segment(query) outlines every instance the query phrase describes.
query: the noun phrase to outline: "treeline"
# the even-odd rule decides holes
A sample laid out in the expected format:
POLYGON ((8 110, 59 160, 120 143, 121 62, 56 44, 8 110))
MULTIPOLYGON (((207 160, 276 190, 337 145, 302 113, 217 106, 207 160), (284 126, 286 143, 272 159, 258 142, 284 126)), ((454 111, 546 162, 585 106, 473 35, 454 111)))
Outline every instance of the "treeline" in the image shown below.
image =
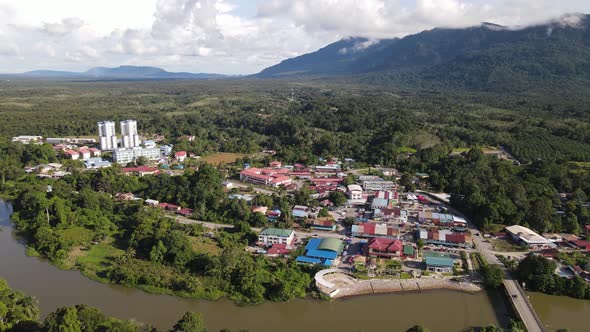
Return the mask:
POLYGON ((576 275, 570 279, 561 276, 555 273, 557 267, 555 262, 541 256, 532 255, 527 257, 519 263, 516 269, 516 273, 520 282, 524 283, 527 290, 537 291, 548 294, 569 296, 580 299, 590 299, 590 287, 582 277, 576 275))
MULTIPOLYGON (((37 300, 30 296, 25 295, 22 291, 11 289, 5 280, 0 278, 0 332, 9 332, 100 332, 114 331, 123 332, 158 332, 151 325, 133 320, 123 320, 107 316, 98 309, 82 304, 69 307, 62 307, 48 314, 44 320, 39 320, 39 310, 37 300)), ((204 320, 200 313, 186 312, 169 331, 174 332, 206 332, 207 330, 204 320)), ((230 332, 225 329, 221 331, 230 332)))
MULTIPOLYGON (((197 171, 189 170, 184 175, 172 177, 166 176, 124 177, 117 168, 75 173, 60 180, 40 180, 31 175, 23 178, 25 184, 14 201, 15 213, 11 216, 17 230, 26 237, 30 253, 49 258, 54 263, 65 267, 71 252, 76 248, 91 248, 95 245, 108 245, 125 252, 114 257, 101 257, 105 264, 97 271, 92 271, 99 280, 161 292, 173 292, 179 295, 213 299, 226 295, 241 303, 258 303, 265 300, 286 301, 306 295, 314 270, 298 265, 292 261, 255 257, 244 251, 245 247, 256 241, 257 237, 250 229, 250 225, 261 226, 268 224, 267 218, 259 213, 252 213, 243 200, 228 200, 222 190, 220 173, 214 167, 204 164, 197 171), (198 244, 204 241, 206 231, 198 225, 185 225, 179 223, 159 209, 144 206, 141 201, 120 202, 113 199, 115 193, 128 191, 195 209, 195 216, 206 220, 227 222, 237 225, 232 231, 218 231, 213 244, 221 253, 198 250, 198 244), (47 184, 53 187, 48 193, 47 184)), ((281 218, 288 218, 291 201, 287 198, 259 195, 256 199, 261 204, 282 206, 286 212, 281 218)), ((280 224, 288 223, 288 219, 283 219, 280 224)))
POLYGON ((456 91, 382 89, 360 85, 353 88, 347 82, 331 81, 326 82, 300 81, 295 85, 285 81, 244 80, 233 82, 124 82, 85 82, 73 84, 66 82, 16 82, 7 84, 0 94, 0 131, 5 135, 38 134, 49 137, 96 135, 96 121, 111 119, 116 121, 128 118, 137 118, 140 132, 166 134, 166 143, 174 143, 181 149, 201 155, 216 151, 252 153, 264 148, 278 150, 278 157, 286 162, 315 161, 317 157, 350 157, 364 162, 393 165, 411 148, 418 150, 440 145, 448 147, 506 146, 523 162, 539 159, 589 161, 590 129, 586 97, 576 95, 566 99, 549 95, 463 93, 456 91), (193 143, 176 138, 183 135, 195 136, 193 143), (295 98, 291 101, 291 90, 295 98))
MULTIPOLYGON (((448 157, 444 149, 434 148, 421 151, 414 156, 400 163, 400 168, 408 173, 419 172, 427 172, 429 176, 427 183, 435 190, 443 191, 451 194, 451 203, 470 217, 475 223, 484 228, 497 224, 505 225, 522 224, 540 232, 546 231, 579 233, 582 225, 590 224, 590 212, 585 204, 590 193, 590 173, 571 164, 546 161, 536 161, 529 165, 517 166, 512 162, 485 155, 479 149, 473 149, 461 156, 448 157), (560 200, 558 193, 569 193, 567 201, 560 200), (562 215, 556 214, 558 210, 565 211, 562 215)), ((407 178, 401 181, 408 184, 407 178)))

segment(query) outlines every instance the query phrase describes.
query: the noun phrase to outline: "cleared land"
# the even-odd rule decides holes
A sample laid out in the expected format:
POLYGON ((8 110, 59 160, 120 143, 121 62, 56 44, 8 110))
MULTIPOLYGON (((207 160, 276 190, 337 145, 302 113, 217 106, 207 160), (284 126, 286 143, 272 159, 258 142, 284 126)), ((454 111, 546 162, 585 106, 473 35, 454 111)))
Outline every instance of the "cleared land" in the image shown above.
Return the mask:
POLYGON ((246 154, 236 153, 216 153, 203 157, 202 159, 206 162, 215 165, 222 163, 232 163, 236 161, 238 159, 242 158, 246 156, 246 154))

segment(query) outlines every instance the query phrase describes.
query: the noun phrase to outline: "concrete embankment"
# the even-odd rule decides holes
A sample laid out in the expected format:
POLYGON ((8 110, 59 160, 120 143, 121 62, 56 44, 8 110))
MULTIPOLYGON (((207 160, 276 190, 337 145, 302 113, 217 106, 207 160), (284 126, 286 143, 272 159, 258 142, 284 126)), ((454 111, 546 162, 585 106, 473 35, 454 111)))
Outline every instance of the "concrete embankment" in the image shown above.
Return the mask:
POLYGON ((446 278, 440 278, 426 277, 410 279, 381 279, 359 280, 347 274, 337 272, 322 276, 327 282, 320 284, 316 282, 319 290, 332 298, 338 298, 362 295, 392 293, 420 292, 426 290, 441 289, 454 290, 472 293, 482 291, 481 287, 473 283, 467 282, 459 282, 446 278), (328 288, 326 285, 333 286, 328 288))

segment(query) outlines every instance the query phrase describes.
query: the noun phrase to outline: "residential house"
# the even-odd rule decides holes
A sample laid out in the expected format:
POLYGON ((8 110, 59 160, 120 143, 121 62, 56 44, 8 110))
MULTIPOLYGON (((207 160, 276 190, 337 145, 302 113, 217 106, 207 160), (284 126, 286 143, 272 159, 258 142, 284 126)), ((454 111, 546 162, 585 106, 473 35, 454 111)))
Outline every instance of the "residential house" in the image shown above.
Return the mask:
POLYGON ((159 205, 159 201, 151 199, 146 199, 144 202, 145 204, 149 206, 156 207, 159 205))
POLYGON ((398 258, 402 256, 403 245, 401 241, 396 239, 388 238, 372 238, 368 244, 369 251, 368 253, 369 257, 394 258, 398 258))
POLYGON ((169 211, 180 211, 181 209, 181 207, 177 205, 172 204, 164 202, 161 203, 160 202, 158 206, 162 209, 169 211))
POLYGON ((72 150, 69 150, 65 151, 66 156, 70 158, 72 160, 78 160, 80 158, 80 154, 76 151, 72 150))
POLYGON ((100 149, 94 148, 90 148, 89 150, 91 153, 93 157, 101 157, 102 151, 100 149))
POLYGON ((279 161, 273 161, 269 163, 269 167, 274 168, 280 168, 282 167, 282 163, 279 161))
POLYGON ((91 151, 89 149, 85 148, 80 148, 78 152, 79 152, 81 159, 84 160, 89 159, 91 156, 91 151))
POLYGON ((187 152, 185 151, 179 151, 177 152, 176 152, 174 156, 175 156, 176 161, 183 163, 187 156, 187 152))
POLYGON ((287 229, 269 228, 265 228, 259 233, 258 240, 259 245, 267 246, 271 246, 275 244, 283 244, 290 248, 293 244, 295 237, 295 231, 287 229))
POLYGON ((194 210, 189 208, 182 208, 176 212, 179 213, 177 214, 187 217, 192 216, 194 212, 194 210))

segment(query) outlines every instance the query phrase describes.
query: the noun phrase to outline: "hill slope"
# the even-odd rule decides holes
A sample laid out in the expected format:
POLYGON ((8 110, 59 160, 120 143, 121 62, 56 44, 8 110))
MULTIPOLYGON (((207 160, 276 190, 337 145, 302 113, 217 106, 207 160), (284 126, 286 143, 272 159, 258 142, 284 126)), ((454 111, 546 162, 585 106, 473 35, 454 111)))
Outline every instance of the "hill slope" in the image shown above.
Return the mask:
POLYGON ((367 39, 359 38, 346 39, 327 46, 315 52, 286 60, 259 73, 258 77, 282 77, 292 75, 327 75, 360 74, 363 80, 375 83, 398 83, 425 86, 446 86, 481 90, 528 89, 539 85, 546 86, 565 83, 588 83, 590 79, 590 19, 588 15, 572 14, 546 24, 518 29, 514 29, 488 23, 475 27, 460 29, 435 29, 397 39, 381 40, 362 48, 362 43, 368 43, 367 39))

